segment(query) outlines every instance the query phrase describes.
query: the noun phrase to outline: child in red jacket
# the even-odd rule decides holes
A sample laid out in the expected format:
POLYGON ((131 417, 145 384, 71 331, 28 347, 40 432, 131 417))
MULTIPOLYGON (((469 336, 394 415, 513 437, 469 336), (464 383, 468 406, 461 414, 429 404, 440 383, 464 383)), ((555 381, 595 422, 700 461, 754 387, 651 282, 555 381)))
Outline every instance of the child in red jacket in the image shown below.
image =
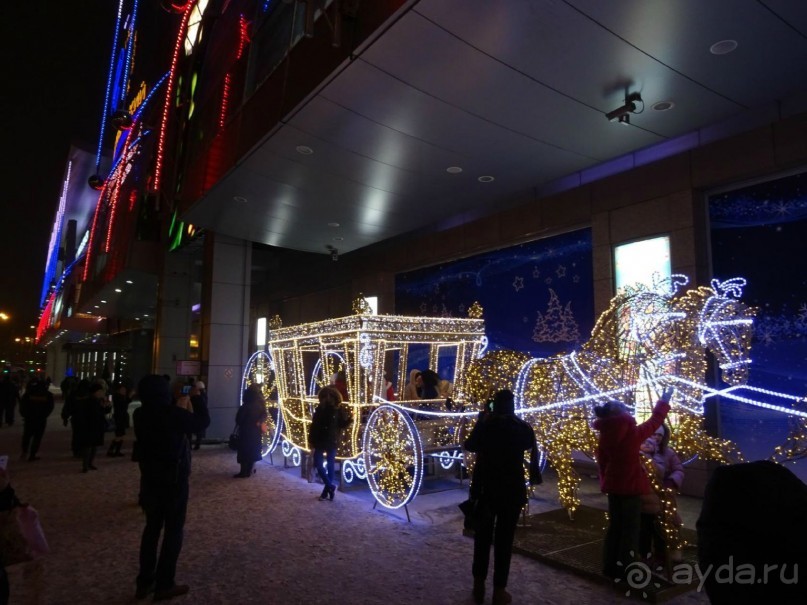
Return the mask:
POLYGON ((647 475, 640 462, 640 446, 663 422, 670 409, 669 401, 674 389, 667 388, 656 405, 650 418, 639 426, 623 404, 617 401, 611 401, 595 409, 596 419, 592 425, 600 434, 597 452, 601 489, 608 497, 609 526, 604 540, 603 573, 612 578, 623 577, 626 568, 634 559, 639 546, 641 495, 650 493, 651 487, 647 475))

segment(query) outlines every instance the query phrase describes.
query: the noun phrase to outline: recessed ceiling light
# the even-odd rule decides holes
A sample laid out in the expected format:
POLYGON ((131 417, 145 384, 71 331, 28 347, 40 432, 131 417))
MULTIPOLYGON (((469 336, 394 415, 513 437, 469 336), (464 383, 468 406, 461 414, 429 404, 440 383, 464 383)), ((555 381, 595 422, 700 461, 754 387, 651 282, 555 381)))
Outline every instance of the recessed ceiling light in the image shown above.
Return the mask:
POLYGON ((248 201, 246 197, 240 196, 234 196, 233 199, 235 202, 242 203, 247 203, 248 201))
POLYGON ((133 284, 133 281, 131 280, 126 280, 125 283, 128 284, 133 284))
POLYGON ((98 305, 94 305, 94 308, 98 309, 101 307, 98 305))
POLYGON ((738 46, 738 42, 735 40, 727 39, 714 43, 710 48, 710 52, 715 55, 723 55, 728 54, 734 51, 738 46))
POLYGON ((340 223, 336 222, 329 222, 328 225, 329 227, 336 228, 340 227, 340 223))
POLYGON ((671 109, 675 106, 674 102, 670 101, 660 101, 652 105, 652 109, 656 111, 667 111, 671 109))
POLYGON ((100 301, 102 304, 106 304, 107 302, 107 300, 102 300, 100 301))
POLYGON ((301 154, 306 155, 310 155, 314 153, 313 149, 311 147, 304 145, 299 145, 296 147, 296 151, 301 154))
POLYGON ((117 293, 121 293, 122 291, 121 289, 117 288, 114 291, 117 293))
POLYGON ((338 237, 332 237, 333 241, 342 241, 345 239, 342 237, 336 236, 338 237))
POLYGON ((482 176, 478 177, 478 181, 482 183, 487 183, 491 182, 495 180, 495 177, 488 175, 484 175, 486 176, 482 176))
POLYGON ((149 317, 149 315, 147 314, 143 314, 143 317, 149 317))
POLYGON ((141 319, 138 317, 133 318, 136 320, 134 321, 138 321, 141 319))
POLYGON ((463 170, 461 167, 457 166, 451 166, 446 169, 446 173, 447 172, 451 174, 458 174, 462 172, 463 170))

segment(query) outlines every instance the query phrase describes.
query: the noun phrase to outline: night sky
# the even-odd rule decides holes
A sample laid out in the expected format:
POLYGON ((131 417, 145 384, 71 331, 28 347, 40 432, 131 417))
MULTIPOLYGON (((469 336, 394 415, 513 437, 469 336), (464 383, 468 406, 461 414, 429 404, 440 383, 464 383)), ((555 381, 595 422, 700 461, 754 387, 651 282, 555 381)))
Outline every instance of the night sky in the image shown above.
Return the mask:
POLYGON ((85 0, 73 1, 48 0, 23 2, 3 2, 0 8, 0 70, 5 80, 0 88, 1 132, 3 152, 0 174, 4 220, 0 221, 0 237, 3 269, 0 281, 0 310, 12 315, 12 335, 22 332, 31 336, 29 326, 36 323, 39 312, 39 301, 50 233, 58 202, 69 146, 74 139, 96 145, 117 7, 116 0, 85 0))

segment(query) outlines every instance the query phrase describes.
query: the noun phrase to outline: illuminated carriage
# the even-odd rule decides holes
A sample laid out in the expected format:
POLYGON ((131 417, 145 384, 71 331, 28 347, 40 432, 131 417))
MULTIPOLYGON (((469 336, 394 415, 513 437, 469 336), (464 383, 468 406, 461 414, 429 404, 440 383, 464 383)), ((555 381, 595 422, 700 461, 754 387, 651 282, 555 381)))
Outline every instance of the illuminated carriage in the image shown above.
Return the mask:
POLYGON ((342 434, 336 457, 341 464, 342 480, 349 483, 357 479, 366 479, 377 502, 388 508, 400 508, 412 500, 420 489, 426 457, 433 457, 446 470, 462 459, 461 447, 466 419, 476 417, 476 409, 466 409, 466 369, 479 354, 484 340, 484 323, 482 319, 467 319, 373 315, 361 313, 351 316, 271 330, 266 349, 255 353, 250 359, 244 372, 244 387, 260 383, 269 407, 269 429, 264 438, 264 456, 279 447, 292 464, 300 465, 304 453, 311 452, 308 435, 319 388, 328 384, 332 375, 340 370, 345 372, 352 423, 342 434), (402 393, 409 367, 429 368, 452 381, 452 397, 447 399, 387 402, 384 371, 389 371, 402 393))

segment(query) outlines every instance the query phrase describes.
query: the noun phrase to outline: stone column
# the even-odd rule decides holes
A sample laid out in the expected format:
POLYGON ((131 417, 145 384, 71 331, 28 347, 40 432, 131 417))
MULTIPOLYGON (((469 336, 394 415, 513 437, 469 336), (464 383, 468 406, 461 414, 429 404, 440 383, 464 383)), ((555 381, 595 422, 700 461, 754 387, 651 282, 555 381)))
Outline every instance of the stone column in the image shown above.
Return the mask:
POLYGON ((233 428, 236 411, 240 404, 242 371, 249 355, 250 297, 251 280, 252 246, 251 242, 208 232, 205 236, 202 295, 201 359, 207 387, 211 424, 207 432, 207 438, 226 438, 233 428))
POLYGON ((165 254, 162 276, 159 282, 157 320, 154 342, 154 372, 161 375, 168 374, 173 381, 176 377, 176 361, 189 359, 191 326, 191 299, 193 283, 192 271, 193 265, 193 255, 186 251, 178 250, 165 254))

